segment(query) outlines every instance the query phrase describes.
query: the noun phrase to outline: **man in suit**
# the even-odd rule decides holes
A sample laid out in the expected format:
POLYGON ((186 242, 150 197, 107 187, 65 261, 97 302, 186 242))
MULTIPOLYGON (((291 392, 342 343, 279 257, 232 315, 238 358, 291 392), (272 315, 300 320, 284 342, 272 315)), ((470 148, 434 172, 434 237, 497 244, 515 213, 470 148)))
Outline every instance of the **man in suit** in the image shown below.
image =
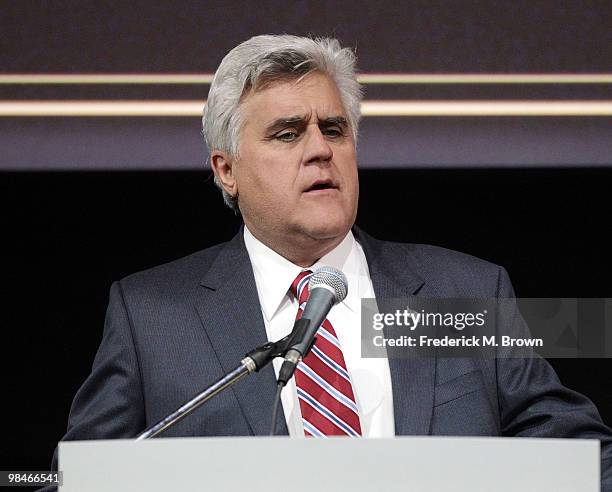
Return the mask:
MULTIPOLYGON (((391 243, 374 239, 354 225, 358 199, 356 144, 361 92, 354 73, 354 54, 331 39, 316 40, 291 36, 257 36, 236 47, 224 58, 212 82, 202 123, 215 179, 228 205, 243 217, 244 225, 234 239, 176 261, 128 277, 113 284, 102 343, 94 361, 93 370, 73 401, 66 439, 131 438, 178 407, 204 387, 235 367, 247 352, 269 339, 278 339, 290 330, 300 302, 299 280, 305 271, 327 264, 343 270, 349 279, 349 296, 329 313, 324 339, 337 358, 334 362, 319 346, 311 368, 300 369, 283 394, 283 411, 278 420, 279 432, 298 437, 323 434, 355 434, 370 437, 402 435, 476 435, 599 438, 602 442, 602 474, 610 477, 611 435, 590 400, 562 386, 549 364, 544 359, 364 359, 360 357, 359 302, 361 297, 394 298, 414 295, 436 298, 468 298, 513 297, 512 287, 503 268, 464 254, 428 246, 391 243), (336 373, 324 373, 330 366, 336 373)), ((268 368, 224 392, 164 434, 170 436, 261 435, 268 434, 278 366, 268 368)))

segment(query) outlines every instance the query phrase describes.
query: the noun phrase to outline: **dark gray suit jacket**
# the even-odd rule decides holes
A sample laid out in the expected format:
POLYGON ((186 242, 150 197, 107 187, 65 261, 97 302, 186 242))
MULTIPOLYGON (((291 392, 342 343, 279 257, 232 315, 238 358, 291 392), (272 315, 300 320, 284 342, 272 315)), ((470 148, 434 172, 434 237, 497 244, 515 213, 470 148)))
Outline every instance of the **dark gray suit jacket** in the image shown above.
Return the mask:
MULTIPOLYGON (((226 372, 235 368, 246 353, 267 340, 251 264, 240 232, 233 240, 126 278, 112 285, 103 338, 91 374, 78 392, 71 409, 66 440, 106 438, 130 438, 169 413, 226 372)), ((607 479, 611 474, 612 436, 589 399, 562 386, 550 365, 543 359, 510 360, 428 359, 390 359, 396 435, 446 435, 572 437, 602 439, 602 471, 607 479)), ((354 232, 365 253, 377 299, 416 295, 428 297, 509 297, 514 295, 505 269, 473 257, 436 247, 378 241, 356 228, 354 232)), ((270 366, 226 391, 167 432, 165 436, 267 435, 276 381, 270 366)), ((288 433, 280 411, 279 430, 288 433)))

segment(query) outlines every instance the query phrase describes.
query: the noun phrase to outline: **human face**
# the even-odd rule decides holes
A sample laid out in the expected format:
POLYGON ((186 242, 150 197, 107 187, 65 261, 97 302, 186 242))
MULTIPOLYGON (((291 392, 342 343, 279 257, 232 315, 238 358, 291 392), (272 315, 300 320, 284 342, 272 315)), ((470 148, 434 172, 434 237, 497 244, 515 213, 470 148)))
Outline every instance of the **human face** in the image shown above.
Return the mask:
POLYGON ((358 181, 355 144, 339 92, 331 79, 315 71, 300 80, 280 81, 247 96, 240 108, 245 122, 240 135, 238 157, 232 169, 241 212, 246 224, 254 235, 263 242, 273 246, 287 241, 291 246, 319 241, 340 243, 355 221, 358 197, 358 181))

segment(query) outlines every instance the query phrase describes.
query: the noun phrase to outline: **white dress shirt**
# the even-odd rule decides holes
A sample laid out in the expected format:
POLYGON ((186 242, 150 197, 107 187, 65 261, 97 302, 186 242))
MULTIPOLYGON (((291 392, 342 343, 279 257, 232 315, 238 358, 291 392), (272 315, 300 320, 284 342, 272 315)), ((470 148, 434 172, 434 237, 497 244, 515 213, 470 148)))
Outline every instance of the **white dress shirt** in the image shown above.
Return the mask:
MULTIPOLYGON (((344 272, 348 281, 348 294, 344 301, 333 307, 327 318, 334 328, 341 345, 346 365, 351 378, 359 412, 363 437, 391 437, 395 436, 392 390, 388 358, 361 358, 361 298, 375 298, 366 259, 362 248, 350 231, 339 245, 309 268, 313 270, 322 266, 332 266, 344 272)), ((298 303, 289 290, 294 279, 304 269, 292 263, 259 241, 245 226, 244 239, 253 269, 268 340, 275 341, 287 335, 292 329, 298 309, 298 303)), ((304 437, 301 413, 294 379, 292 378, 283 391, 281 399, 289 433, 293 437, 304 437)), ((277 377, 282 359, 274 359, 273 365, 277 377)))

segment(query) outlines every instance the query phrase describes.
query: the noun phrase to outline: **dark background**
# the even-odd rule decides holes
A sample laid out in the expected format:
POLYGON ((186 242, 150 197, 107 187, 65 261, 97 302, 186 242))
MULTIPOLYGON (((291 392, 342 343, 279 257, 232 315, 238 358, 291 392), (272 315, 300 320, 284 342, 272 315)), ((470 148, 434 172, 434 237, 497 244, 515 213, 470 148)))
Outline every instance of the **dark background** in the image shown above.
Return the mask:
POLYGON ((612 72, 612 33, 610 29, 610 2, 604 1, 517 0, 513 2, 477 0, 415 0, 401 2, 354 0, 321 0, 288 2, 283 0, 239 1, 178 1, 152 2, 145 0, 122 1, 60 0, 49 2, 25 0, 20 2, 2 2, 3 42, 0 46, 3 72, 213 72, 225 53, 239 43, 256 34, 277 33, 332 35, 357 49, 361 67, 370 72, 612 72))
MULTIPOLYGON (((134 271, 162 263, 232 237, 240 222, 224 205, 207 172, 152 172, 148 173, 13 173, 0 176, 0 207, 9 212, 0 219, 3 236, 3 307, 0 317, 3 330, 3 408, 11 424, 4 434, 1 464, 7 469, 47 469, 55 443, 63 434, 71 400, 90 368, 101 334, 109 283, 134 271)), ((609 274, 612 266, 609 219, 612 209, 608 192, 612 169, 546 170, 449 170, 362 171, 359 224, 376 237, 402 241, 431 243, 470 253, 506 266, 519 297, 612 297, 609 274)), ((565 384, 593 398, 606 422, 612 423, 612 398, 609 360, 563 360, 551 361, 565 384)))
MULTIPOLYGON (((2 375, 4 429, 0 469, 48 469, 55 444, 64 432, 71 400, 90 369, 101 336, 108 291, 112 280, 231 238, 240 222, 225 208, 210 178, 197 119, 0 118, 0 200, 2 375)), ((228 49, 252 35, 267 32, 334 34, 357 51, 362 72, 552 72, 612 72, 612 37, 609 2, 342 2, 260 2, 257 9, 245 2, 165 2, 157 6, 144 2, 5 2, 0 10, 0 71, 33 73, 212 72, 228 49)), ((377 238, 439 245, 469 253, 505 266, 520 297, 612 297, 608 274, 612 267, 610 234, 612 159, 610 118, 425 118, 393 120, 366 118, 360 143, 361 195, 358 224, 377 238)), ((405 88, 367 87, 366 97, 417 99, 548 99, 610 99, 610 86, 526 86, 500 87, 421 86, 405 88)), ((205 99, 207 87, 61 87, 0 85, 0 99, 205 99)), ((609 360, 551 360, 563 382, 593 398, 606 422, 612 423, 609 360)))

